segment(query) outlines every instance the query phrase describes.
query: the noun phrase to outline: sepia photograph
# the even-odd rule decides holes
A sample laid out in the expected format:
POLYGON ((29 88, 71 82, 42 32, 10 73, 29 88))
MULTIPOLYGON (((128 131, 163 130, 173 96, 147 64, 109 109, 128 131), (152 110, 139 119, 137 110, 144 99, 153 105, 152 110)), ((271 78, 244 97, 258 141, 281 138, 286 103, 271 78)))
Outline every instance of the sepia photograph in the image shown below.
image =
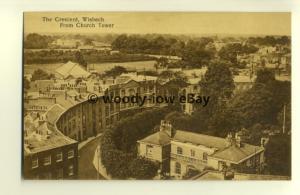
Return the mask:
POLYGON ((27 180, 229 180, 291 180, 291 38, 291 12, 23 12, 23 18, 22 139, 22 179, 27 180))

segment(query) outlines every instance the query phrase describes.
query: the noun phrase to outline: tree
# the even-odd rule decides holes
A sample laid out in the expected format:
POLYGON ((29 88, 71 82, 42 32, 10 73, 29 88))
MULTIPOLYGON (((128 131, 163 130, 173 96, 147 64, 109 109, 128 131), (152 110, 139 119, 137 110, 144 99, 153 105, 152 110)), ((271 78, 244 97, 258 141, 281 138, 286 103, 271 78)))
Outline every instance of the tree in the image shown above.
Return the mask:
POLYGON ((31 81, 32 79, 32 81, 39 80, 47 80, 53 78, 54 76, 53 74, 49 74, 43 70, 39 69, 37 69, 37 71, 36 69, 32 75, 31 81))
POLYGON ((210 103, 207 107, 208 115, 210 115, 214 112, 215 112, 217 108, 221 109, 220 105, 230 98, 231 98, 234 88, 233 77, 229 68, 222 63, 223 62, 215 61, 209 66, 205 74, 203 79, 199 82, 202 92, 202 94, 206 96, 210 96, 210 103))
POLYGON ((24 46, 27 49, 43 49, 48 47, 48 44, 52 42, 53 40, 54 39, 50 36, 42 35, 35 33, 31 33, 26 36, 24 46))
POLYGON ((234 114, 234 116, 238 117, 240 122, 241 127, 248 127, 256 123, 272 123, 274 120, 274 108, 272 103, 273 99, 272 92, 265 86, 256 86, 241 94, 236 96, 232 101, 229 108, 234 114))
POLYGON ((112 42, 112 48, 114 49, 121 50, 127 47, 127 42, 128 42, 127 40, 128 38, 126 34, 123 34, 119 36, 112 42))
POLYGON ((266 160, 267 166, 267 170, 271 173, 269 174, 280 175, 291 176, 291 136, 289 135, 285 135, 279 134, 281 135, 272 136, 266 146, 265 153, 266 160))
POLYGON ((241 127, 249 127, 256 123, 277 125, 278 123, 278 114, 282 109, 284 105, 288 105, 291 100, 291 91, 290 82, 284 82, 275 80, 273 73, 268 70, 262 70, 257 73, 257 78, 252 88, 234 97, 230 104, 227 108, 239 119, 241 127))
POLYGON ((137 140, 141 139, 153 133, 153 129, 167 113, 174 109, 170 107, 165 107, 163 108, 157 108, 138 113, 131 117, 124 118, 118 123, 110 129, 105 130, 102 135, 100 144, 101 156, 101 160, 107 171, 113 178, 122 179, 128 178, 149 179, 155 176, 157 172, 158 166, 152 162, 138 157, 136 157, 136 144, 137 140), (143 120, 143 123, 139 122, 143 120))
POLYGON ((80 65, 85 66, 83 67, 87 68, 87 63, 84 58, 84 57, 80 51, 77 51, 75 54, 75 61, 80 65))
POLYGON ((184 48, 182 55, 183 64, 188 67, 201 67, 209 64, 210 60, 214 57, 215 53, 215 51, 210 49, 210 47, 206 47, 207 44, 211 42, 208 41, 189 41, 184 48))
POLYGON ((115 67, 110 70, 109 70, 105 72, 105 76, 112 77, 116 77, 122 74, 123 73, 127 73, 127 69, 122 66, 115 66, 115 67))
POLYGON ((258 70, 257 73, 257 77, 255 81, 256 85, 257 83, 266 85, 271 82, 274 82, 275 80, 275 73, 269 69, 265 68, 258 70))
POLYGON ((181 95, 179 93, 180 89, 181 89, 187 86, 187 78, 182 72, 178 72, 164 71, 167 75, 167 73, 171 73, 171 77, 168 78, 169 81, 168 82, 164 84, 164 86, 167 90, 169 94, 169 95, 173 96, 177 96, 181 95))
POLYGON ((137 179, 142 179, 146 180, 147 179, 151 179, 155 176, 156 176, 158 172, 157 172, 159 167, 158 163, 156 163, 154 162, 141 157, 138 157, 131 162, 129 166, 129 169, 131 173, 131 176, 137 179))
POLYGON ((254 53, 259 50, 258 49, 258 48, 252 45, 243 45, 240 43, 231 43, 227 44, 223 47, 220 50, 218 54, 219 54, 220 58, 224 60, 229 61, 234 65, 237 65, 238 67, 237 56, 238 55, 254 53))
POLYGON ((84 45, 93 45, 93 39, 89 38, 86 38, 84 41, 84 45))
POLYGON ((168 59, 164 57, 159 57, 161 58, 156 59, 156 61, 154 65, 154 66, 156 69, 161 68, 166 68, 168 64, 168 59))

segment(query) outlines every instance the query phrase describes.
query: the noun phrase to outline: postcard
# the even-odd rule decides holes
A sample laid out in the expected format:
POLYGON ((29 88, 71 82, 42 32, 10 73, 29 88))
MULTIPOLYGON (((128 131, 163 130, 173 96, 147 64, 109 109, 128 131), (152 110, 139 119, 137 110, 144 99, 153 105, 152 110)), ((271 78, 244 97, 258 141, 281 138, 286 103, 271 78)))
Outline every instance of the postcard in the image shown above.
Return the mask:
POLYGON ((291 180, 291 12, 278 12, 24 12, 23 57, 23 81, 22 178, 28 180, 200 180, 291 180))

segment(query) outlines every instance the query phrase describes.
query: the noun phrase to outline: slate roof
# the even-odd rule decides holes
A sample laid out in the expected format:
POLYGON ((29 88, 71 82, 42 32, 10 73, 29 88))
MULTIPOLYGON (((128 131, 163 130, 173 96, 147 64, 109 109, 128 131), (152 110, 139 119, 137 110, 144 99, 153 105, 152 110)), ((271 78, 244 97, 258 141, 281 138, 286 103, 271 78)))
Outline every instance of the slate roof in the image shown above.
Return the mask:
POLYGON ((227 142, 226 139, 218 137, 201 134, 190 132, 178 130, 176 130, 173 140, 185 143, 187 142, 190 143, 197 145, 202 145, 211 148, 215 148, 219 149, 224 148, 227 146, 227 142))
POLYGON ((53 105, 46 113, 45 113, 47 121, 48 122, 51 124, 55 124, 56 121, 59 117, 65 110, 65 108, 58 104, 53 105))
POLYGON ((72 144, 78 142, 68 137, 63 135, 62 133, 50 126, 45 126, 43 123, 43 128, 47 128, 47 131, 51 132, 47 137, 39 135, 35 133, 34 133, 29 136, 25 137, 26 143, 24 148, 25 152, 25 155, 32 153, 35 153, 59 147, 66 145, 72 144))
POLYGON ((139 142, 143 142, 152 144, 161 145, 169 144, 170 142, 170 137, 167 133, 163 131, 158 131, 160 132, 157 132, 141 140, 139 140, 139 142))
POLYGON ((260 152, 264 150, 264 148, 262 147, 252 145, 244 143, 243 143, 241 147, 239 147, 235 145, 233 145, 229 147, 224 149, 217 152, 212 155, 211 156, 215 158, 220 159, 231 161, 235 163, 238 163, 243 161, 244 160, 245 160, 251 156, 260 152))

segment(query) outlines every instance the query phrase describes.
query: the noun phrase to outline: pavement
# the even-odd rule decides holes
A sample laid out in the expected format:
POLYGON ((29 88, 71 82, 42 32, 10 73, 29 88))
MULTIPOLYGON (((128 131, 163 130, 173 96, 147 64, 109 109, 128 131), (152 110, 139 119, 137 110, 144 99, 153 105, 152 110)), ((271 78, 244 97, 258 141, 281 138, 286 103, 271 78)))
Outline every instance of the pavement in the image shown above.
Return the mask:
POLYGON ((106 169, 102 163, 101 161, 100 144, 99 144, 96 149, 94 157, 93 164, 95 168, 99 173, 103 177, 109 180, 113 178, 107 173, 106 169))

